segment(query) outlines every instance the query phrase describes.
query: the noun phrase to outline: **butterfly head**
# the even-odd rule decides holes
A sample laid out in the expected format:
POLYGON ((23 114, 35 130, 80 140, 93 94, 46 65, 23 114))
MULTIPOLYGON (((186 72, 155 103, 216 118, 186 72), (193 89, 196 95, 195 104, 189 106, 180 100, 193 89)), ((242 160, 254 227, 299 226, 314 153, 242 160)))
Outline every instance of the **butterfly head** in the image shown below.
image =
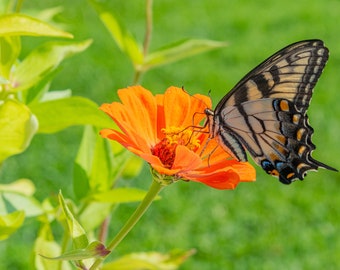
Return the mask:
POLYGON ((210 134, 210 138, 214 138, 216 135, 215 127, 216 127, 215 121, 214 118, 214 111, 208 108, 207 107, 204 111, 204 112, 206 116, 206 125, 208 126, 210 134))

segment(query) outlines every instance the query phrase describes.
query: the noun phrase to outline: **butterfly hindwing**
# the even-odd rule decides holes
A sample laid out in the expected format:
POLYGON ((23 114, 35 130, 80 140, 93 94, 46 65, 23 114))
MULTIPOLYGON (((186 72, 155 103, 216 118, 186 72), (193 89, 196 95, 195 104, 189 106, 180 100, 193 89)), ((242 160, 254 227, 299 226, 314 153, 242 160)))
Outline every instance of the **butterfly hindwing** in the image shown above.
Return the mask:
POLYGON ((288 184, 295 179, 303 179, 307 170, 315 170, 319 167, 336 170, 313 159, 310 153, 316 148, 311 139, 314 130, 308 123, 308 118, 306 114, 312 95, 313 89, 328 59, 328 50, 320 40, 310 40, 296 43, 286 47, 267 59, 244 77, 219 103, 214 112, 209 111, 210 131, 213 137, 217 137, 220 145, 240 161, 247 161, 244 149, 245 147, 254 159, 266 172, 278 177, 281 182, 288 184))

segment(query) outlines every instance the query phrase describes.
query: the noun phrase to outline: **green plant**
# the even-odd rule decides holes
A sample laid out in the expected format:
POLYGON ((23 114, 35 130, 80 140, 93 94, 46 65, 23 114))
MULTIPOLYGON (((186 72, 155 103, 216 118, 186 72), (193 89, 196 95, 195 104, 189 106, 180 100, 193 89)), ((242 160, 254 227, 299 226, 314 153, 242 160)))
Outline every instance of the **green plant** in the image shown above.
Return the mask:
MULTIPOLYGON (((23 225, 25 219, 36 219, 40 225, 34 245, 34 268, 39 269, 71 269, 70 260, 80 269, 97 268, 102 260, 110 253, 111 249, 123 239, 124 235, 117 236, 120 240, 105 248, 107 226, 112 211, 118 204, 144 200, 146 203, 141 214, 152 201, 160 188, 152 188, 145 200, 145 191, 134 188, 116 188, 116 183, 123 177, 138 176, 142 162, 116 144, 103 140, 98 134, 100 128, 112 126, 112 122, 98 110, 97 105, 90 100, 82 97, 72 96, 70 90, 54 91, 50 89, 51 82, 63 61, 68 57, 87 49, 93 41, 87 40, 78 42, 53 40, 45 42, 34 49, 24 58, 20 60, 21 36, 42 37, 65 39, 71 39, 72 35, 36 18, 18 13, 9 13, 10 9, 0 17, 0 43, 1 49, 0 66, 1 70, 0 137, 0 162, 27 149, 33 136, 38 133, 50 134, 74 125, 85 125, 77 157, 74 162, 74 176, 73 189, 76 200, 64 199, 60 190, 58 198, 52 196, 40 202, 33 196, 38 184, 26 179, 19 179, 9 184, 0 185, 1 196, 0 201, 0 239, 5 240, 23 225), (54 223, 58 223, 64 230, 63 237, 57 240, 54 235, 54 223), (94 265, 87 259, 97 259, 94 265), (95 238, 97 228, 99 232, 95 238)), ((146 31, 144 45, 140 45, 112 12, 107 11, 104 4, 96 1, 90 1, 104 24, 110 32, 119 48, 130 60, 134 69, 133 85, 139 83, 143 74, 149 70, 196 54, 226 46, 225 42, 193 39, 174 43, 154 52, 149 52, 152 26, 152 0, 146 2, 146 31)), ((101 269, 118 269, 129 264, 130 269, 142 268, 149 269, 174 269, 193 253, 189 251, 173 251, 167 254, 155 253, 130 254, 105 265, 101 269)), ((16 11, 20 11, 21 3, 15 6, 16 11)), ((52 16, 57 9, 46 12, 52 16)), ((128 228, 127 233, 140 216, 128 228)))

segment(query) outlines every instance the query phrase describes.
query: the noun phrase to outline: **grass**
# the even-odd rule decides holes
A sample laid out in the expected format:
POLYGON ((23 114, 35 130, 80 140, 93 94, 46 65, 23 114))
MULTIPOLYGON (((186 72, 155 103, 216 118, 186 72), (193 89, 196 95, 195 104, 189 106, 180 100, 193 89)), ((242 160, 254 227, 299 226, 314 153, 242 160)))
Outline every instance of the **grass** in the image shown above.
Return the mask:
MULTIPOLYGON (((323 170, 317 173, 309 173, 305 181, 285 186, 259 169, 256 183, 241 184, 235 191, 218 191, 199 184, 181 182, 169 187, 162 192, 162 200, 156 202, 116 251, 116 256, 135 251, 168 251, 176 248, 197 250, 196 255, 183 265, 182 269, 339 269, 340 239, 339 231, 340 217, 339 174, 323 170)), ((151 50, 187 37, 212 39, 231 42, 229 47, 185 60, 149 72, 143 79, 143 85, 155 92, 162 92, 170 85, 183 86, 191 93, 211 93, 214 104, 246 73, 271 54, 290 43, 303 39, 318 38, 323 39, 330 50, 330 59, 322 76, 316 87, 309 113, 310 121, 315 131, 313 140, 317 147, 313 157, 339 169, 338 152, 338 143, 340 109, 338 105, 339 93, 340 37, 338 33, 340 2, 336 0, 326 1, 260 1, 215 0, 190 2, 177 1, 154 1, 154 30, 151 50)), ((85 52, 67 61, 51 86, 55 89, 71 88, 74 94, 90 98, 99 104, 116 99, 116 89, 130 85, 132 78, 131 66, 126 58, 117 48, 89 5, 87 1, 25 1, 24 8, 42 8, 63 5, 65 9, 58 18, 78 40, 93 38, 95 43, 85 52)), ((72 176, 72 161, 75 157, 81 134, 81 127, 75 127, 53 135, 37 135, 29 149, 24 153, 8 160, 0 172, 1 182, 9 182, 21 177, 31 178, 39 187, 36 195, 40 200, 62 188, 65 196, 73 196, 70 183, 72 176)), ((30 226, 21 230, 8 241, 0 243, 0 269, 29 269, 30 253, 36 225, 27 220, 30 226)), ((144 31, 144 1, 117 1, 110 1, 110 7, 114 8, 138 39, 142 42, 144 31)), ((135 208, 135 203, 119 206, 109 234, 114 235, 135 208)), ((149 172, 146 166, 140 178, 123 184, 147 188, 150 182, 149 172)), ((25 54, 36 44, 31 37, 24 42, 25 54)))

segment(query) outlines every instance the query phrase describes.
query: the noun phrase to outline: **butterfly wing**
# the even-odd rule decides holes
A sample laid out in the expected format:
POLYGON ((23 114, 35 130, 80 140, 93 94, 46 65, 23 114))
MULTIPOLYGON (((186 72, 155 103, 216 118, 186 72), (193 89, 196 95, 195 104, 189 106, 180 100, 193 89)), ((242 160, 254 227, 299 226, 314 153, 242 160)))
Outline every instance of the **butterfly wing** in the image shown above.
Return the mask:
POLYGON ((306 114, 312 95, 313 89, 322 72, 328 58, 328 50, 320 40, 309 40, 292 44, 274 54, 250 72, 219 102, 213 114, 213 124, 212 128, 213 136, 217 137, 221 145, 236 158, 241 161, 246 161, 246 156, 243 147, 247 149, 256 162, 268 173, 278 177, 281 182, 288 184, 297 178, 302 180, 308 170, 315 170, 319 167, 336 170, 312 158, 310 153, 316 148, 311 139, 314 130, 308 123, 308 118, 306 114))
POLYGON ((250 100, 255 100, 268 97, 273 98, 284 98, 294 102, 298 109, 305 112, 308 108, 314 86, 319 78, 328 59, 328 50, 321 40, 306 40, 289 45, 276 53, 264 61, 245 76, 219 103, 214 112, 218 112, 222 107, 238 105, 250 100))

